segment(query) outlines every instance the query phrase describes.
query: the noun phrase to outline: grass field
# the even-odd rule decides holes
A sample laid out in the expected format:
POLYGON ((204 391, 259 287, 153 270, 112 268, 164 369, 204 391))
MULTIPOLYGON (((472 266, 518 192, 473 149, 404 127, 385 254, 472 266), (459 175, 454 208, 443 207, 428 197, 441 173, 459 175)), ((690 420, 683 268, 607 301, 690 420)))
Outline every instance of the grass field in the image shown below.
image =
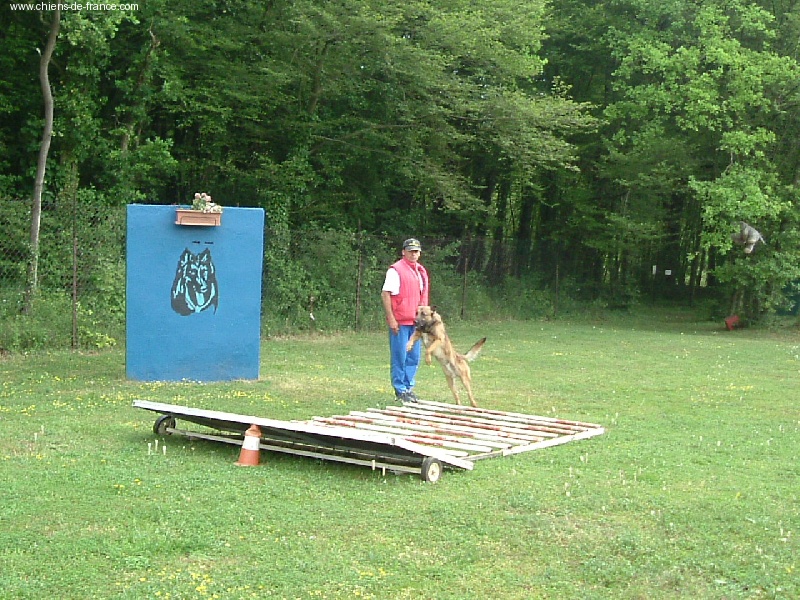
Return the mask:
MULTIPOLYGON (((607 434, 553 448, 479 462, 473 471, 448 471, 433 485, 413 475, 382 474, 365 468, 286 455, 263 454, 261 467, 237 468, 238 447, 152 434, 155 414, 130 407, 136 398, 284 419, 306 418, 392 404, 385 333, 264 340, 260 382, 208 383, 136 383, 125 379, 124 351, 116 350, 91 355, 62 352, 0 357, 0 598, 61 599, 342 598, 419 599, 800 598, 800 410, 800 332, 726 331, 720 323, 696 322, 684 313, 664 311, 579 322, 455 323, 448 328, 462 351, 484 334, 490 338, 473 370, 477 398, 482 406, 602 424, 607 434)), ((427 400, 450 401, 440 368, 422 366, 416 391, 427 400)))

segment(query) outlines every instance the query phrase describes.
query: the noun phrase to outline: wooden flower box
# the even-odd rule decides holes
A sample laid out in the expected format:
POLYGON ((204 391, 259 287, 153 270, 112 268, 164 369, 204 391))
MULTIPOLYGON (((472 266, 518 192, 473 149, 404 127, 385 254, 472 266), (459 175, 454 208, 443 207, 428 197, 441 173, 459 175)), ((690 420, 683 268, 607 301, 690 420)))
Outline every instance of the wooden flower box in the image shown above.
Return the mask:
POLYGON ((176 225, 191 226, 221 226, 221 212, 204 212, 196 210, 186 209, 176 209, 176 225))

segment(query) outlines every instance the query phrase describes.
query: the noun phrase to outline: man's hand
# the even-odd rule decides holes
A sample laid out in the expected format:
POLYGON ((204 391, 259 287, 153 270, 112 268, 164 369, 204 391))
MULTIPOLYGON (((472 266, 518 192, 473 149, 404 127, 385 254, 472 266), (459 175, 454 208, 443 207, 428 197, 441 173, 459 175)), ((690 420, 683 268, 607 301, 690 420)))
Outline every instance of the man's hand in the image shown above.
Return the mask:
POLYGON ((391 296, 389 292, 383 291, 381 295, 382 303, 385 311, 387 323, 394 335, 398 335, 399 331, 399 325, 393 313, 392 307, 391 296))

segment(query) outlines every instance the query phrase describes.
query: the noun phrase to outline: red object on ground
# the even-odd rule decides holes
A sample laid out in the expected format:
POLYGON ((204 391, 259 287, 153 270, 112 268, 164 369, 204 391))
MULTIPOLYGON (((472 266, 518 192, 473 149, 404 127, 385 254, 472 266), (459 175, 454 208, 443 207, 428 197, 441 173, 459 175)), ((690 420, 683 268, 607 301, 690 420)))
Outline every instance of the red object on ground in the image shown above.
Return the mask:
POLYGON ((725 319, 725 323, 726 327, 729 331, 733 330, 739 323, 739 319, 738 315, 732 315, 725 319))
POLYGON ((240 453, 239 459, 235 464, 238 466, 255 466, 259 465, 260 459, 260 444, 261 432, 259 427, 252 424, 246 432, 240 453))

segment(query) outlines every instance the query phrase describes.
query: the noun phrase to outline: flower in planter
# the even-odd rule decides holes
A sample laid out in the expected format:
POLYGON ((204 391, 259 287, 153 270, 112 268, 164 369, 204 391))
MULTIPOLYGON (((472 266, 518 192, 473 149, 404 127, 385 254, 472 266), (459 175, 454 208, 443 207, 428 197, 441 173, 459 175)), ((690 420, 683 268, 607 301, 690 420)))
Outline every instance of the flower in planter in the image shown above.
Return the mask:
POLYGON ((205 213, 222 213, 223 207, 213 202, 211 196, 205 193, 195 193, 192 205, 192 210, 196 210, 205 213))

